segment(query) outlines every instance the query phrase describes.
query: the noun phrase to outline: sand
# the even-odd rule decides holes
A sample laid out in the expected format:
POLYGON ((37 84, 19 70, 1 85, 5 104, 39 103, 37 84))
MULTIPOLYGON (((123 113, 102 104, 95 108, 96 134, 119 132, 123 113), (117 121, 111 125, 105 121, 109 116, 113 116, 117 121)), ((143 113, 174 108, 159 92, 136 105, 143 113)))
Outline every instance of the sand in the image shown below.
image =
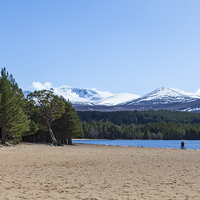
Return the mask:
POLYGON ((37 199, 59 200, 62 199, 122 199, 175 199, 200 199, 200 151, 191 150, 146 148, 132 147, 105 146, 78 144, 70 146, 57 147, 44 144, 23 144, 12 147, 0 147, 0 200, 37 199))

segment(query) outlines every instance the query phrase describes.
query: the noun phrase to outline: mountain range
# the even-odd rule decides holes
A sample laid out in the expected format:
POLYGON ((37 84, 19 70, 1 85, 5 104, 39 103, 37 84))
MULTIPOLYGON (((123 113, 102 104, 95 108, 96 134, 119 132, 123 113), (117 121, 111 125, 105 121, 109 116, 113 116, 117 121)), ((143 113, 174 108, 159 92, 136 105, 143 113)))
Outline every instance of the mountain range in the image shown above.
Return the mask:
MULTIPOLYGON (((155 90, 145 95, 141 96, 129 93, 122 93, 114 94, 107 92, 98 91, 95 89, 87 89, 73 88, 69 86, 63 86, 59 87, 53 87, 49 89, 54 92, 54 94, 61 96, 61 95, 67 100, 69 100, 77 111, 86 111, 90 110, 97 111, 118 111, 147 110, 151 109, 156 110, 162 109, 167 110, 178 110, 183 111, 196 112, 200 111, 200 93, 192 93, 177 89, 171 88, 162 87, 155 90)), ((23 91, 24 95, 27 96, 31 91, 23 91)))

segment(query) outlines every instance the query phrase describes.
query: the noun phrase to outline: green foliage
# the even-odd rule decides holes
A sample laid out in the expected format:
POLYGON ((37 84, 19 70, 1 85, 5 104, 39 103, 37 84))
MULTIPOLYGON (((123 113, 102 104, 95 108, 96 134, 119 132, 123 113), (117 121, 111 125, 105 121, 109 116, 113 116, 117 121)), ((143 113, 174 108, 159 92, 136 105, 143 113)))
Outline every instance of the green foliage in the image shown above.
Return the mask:
POLYGON ((46 122, 47 122, 52 125, 53 122, 57 119, 61 117, 64 112, 64 103, 61 98, 60 98, 56 95, 54 95, 52 91, 46 90, 42 90, 40 91, 35 91, 29 94, 27 98, 29 102, 33 103, 35 105, 36 109, 41 116, 42 116, 46 124, 46 122))
POLYGON ((144 134, 143 138, 146 139, 151 139, 151 134, 150 136, 149 128, 147 126, 144 130, 144 134))
POLYGON ((55 122, 55 120, 59 119, 61 117, 65 110, 65 105, 62 99, 56 95, 54 95, 52 91, 46 90, 42 90, 40 91, 35 91, 29 94, 27 98, 29 102, 34 104, 37 112, 38 116, 41 116, 43 120, 39 121, 41 122, 40 124, 44 129, 49 131, 52 141, 54 144, 58 144, 51 127, 52 127, 55 122))
POLYGON ((9 75, 5 68, 1 70, 0 85, 0 95, 1 99, 0 104, 0 123, 1 129, 2 143, 5 143, 7 139, 12 139, 15 143, 19 142, 22 138, 23 134, 24 134, 29 131, 30 127, 30 121, 28 117, 24 111, 25 100, 22 92, 19 88, 12 75, 9 75))
POLYGON ((82 134, 81 127, 81 123, 79 118, 78 118, 76 110, 73 108, 71 103, 63 98, 61 98, 65 105, 65 111, 59 119, 57 120, 53 129, 56 134, 56 135, 61 136, 59 137, 63 139, 62 140, 66 141, 66 139, 68 140, 68 144, 72 144, 72 138, 80 136, 82 134))
POLYGON ((84 138, 107 139, 164 139, 168 140, 195 139, 200 139, 200 124, 185 124, 169 122, 165 122, 159 123, 157 122, 140 125, 128 124, 127 125, 123 124, 120 126, 116 125, 111 122, 107 122, 109 121, 98 123, 100 122, 96 121, 84 122, 86 121, 82 122, 82 128, 84 136, 84 138))
POLYGON ((84 133, 84 138, 93 138, 91 133, 95 134, 95 138, 108 139, 169 139, 173 140, 190 139, 200 139, 200 115, 195 113, 178 112, 166 111, 160 110, 162 111, 148 111, 120 112, 107 113, 97 112, 78 112, 78 114, 83 121, 82 124, 82 129, 84 133), (89 117, 88 119, 85 117, 89 117), (105 119, 102 117, 106 117, 105 119), (134 121, 135 123, 131 123, 134 121), (122 122, 119 124, 117 123, 122 122))
POLYGON ((158 111, 151 110, 147 111, 127 111, 107 112, 87 111, 78 111, 77 113, 81 121, 86 121, 88 122, 92 120, 97 121, 101 121, 105 122, 106 121, 110 121, 119 126, 123 123, 126 124, 144 124, 156 122, 165 122, 186 123, 200 123, 200 114, 187 112, 174 111, 160 110, 158 111))

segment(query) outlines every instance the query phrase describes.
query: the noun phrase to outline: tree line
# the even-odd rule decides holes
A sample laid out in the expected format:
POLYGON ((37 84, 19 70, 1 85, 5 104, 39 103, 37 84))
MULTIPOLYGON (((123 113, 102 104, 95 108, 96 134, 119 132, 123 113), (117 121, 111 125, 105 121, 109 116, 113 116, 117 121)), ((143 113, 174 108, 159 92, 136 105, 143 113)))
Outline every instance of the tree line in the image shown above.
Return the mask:
POLYGON ((0 86, 0 129, 1 143, 5 144, 9 141, 15 144, 21 141, 38 141, 34 139, 36 138, 41 141, 46 142, 51 142, 56 145, 68 141, 68 144, 72 144, 72 138, 82 134, 81 125, 80 120, 75 109, 73 108, 71 103, 63 98, 53 94, 53 92, 48 90, 35 91, 31 93, 25 98, 22 91, 19 87, 12 75, 7 72, 5 68, 1 69, 0 86))
POLYGON ((157 122, 135 125, 137 124, 121 124, 120 126, 108 121, 104 122, 100 121, 92 121, 88 122, 84 121, 83 123, 82 121, 82 127, 84 138, 95 139, 151 139, 180 140, 184 139, 193 140, 200 140, 200 124, 198 123, 194 124, 186 123, 188 124, 183 123, 167 122, 157 122))
POLYGON ((170 140, 175 139, 183 139, 200 140, 200 114, 194 113, 174 111, 161 110, 157 111, 150 110, 148 111, 126 111, 110 112, 82 111, 78 111, 78 115, 82 122, 82 127, 84 138, 107 139, 166 139, 170 140))
POLYGON ((136 111, 122 111, 108 112, 88 111, 78 111, 77 113, 81 121, 85 121, 88 122, 92 120, 97 121, 101 121, 106 122, 104 121, 109 121, 117 125, 121 125, 122 123, 127 124, 144 124, 156 122, 165 122, 186 123, 192 123, 190 124, 196 123, 200 123, 200 114, 196 113, 188 112, 173 111, 163 110, 154 111, 154 110, 143 111, 139 111, 135 110, 136 111))

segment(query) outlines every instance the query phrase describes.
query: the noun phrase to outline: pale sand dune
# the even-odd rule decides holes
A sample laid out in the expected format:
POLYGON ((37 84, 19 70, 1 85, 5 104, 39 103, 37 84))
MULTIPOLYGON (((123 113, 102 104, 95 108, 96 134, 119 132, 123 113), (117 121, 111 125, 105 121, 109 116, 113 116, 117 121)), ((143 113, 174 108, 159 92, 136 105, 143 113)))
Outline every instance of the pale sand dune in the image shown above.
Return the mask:
POLYGON ((64 199, 145 199, 156 199, 160 200, 165 199, 178 199, 182 200, 187 199, 200 199, 200 151, 190 150, 161 149, 149 148, 124 147, 110 146, 100 146, 79 144, 71 146, 58 147, 41 144, 25 144, 12 147, 0 147, 0 200, 37 199, 57 200, 64 199))

